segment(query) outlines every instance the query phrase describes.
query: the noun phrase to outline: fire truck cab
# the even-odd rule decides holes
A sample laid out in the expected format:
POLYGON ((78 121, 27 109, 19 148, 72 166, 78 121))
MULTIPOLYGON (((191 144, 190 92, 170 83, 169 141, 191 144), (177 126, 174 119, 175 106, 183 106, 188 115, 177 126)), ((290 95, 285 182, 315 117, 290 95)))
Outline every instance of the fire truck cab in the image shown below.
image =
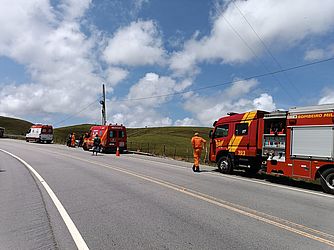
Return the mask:
POLYGON ((104 152, 116 152, 117 148, 119 148, 120 152, 123 152, 127 150, 127 140, 126 127, 122 125, 114 124, 115 125, 110 124, 108 125, 92 126, 88 134, 87 138, 84 138, 83 147, 83 149, 87 151, 93 148, 93 141, 97 134, 100 137, 101 141, 101 151, 104 152))
POLYGON ((263 117, 268 112, 262 111, 253 111, 241 114, 233 113, 229 113, 228 116, 223 117, 214 123, 214 130, 210 132, 210 161, 216 162, 219 169, 222 173, 232 173, 233 169, 244 168, 250 172, 257 172, 261 166, 262 158, 262 134, 258 132, 264 129, 263 117))
POLYGON ((32 142, 51 143, 53 140, 53 127, 50 125, 35 124, 30 128, 26 135, 26 141, 28 142, 32 142))
POLYGON ((327 104, 305 107, 291 108, 287 111, 275 111, 270 113, 262 111, 258 111, 248 112, 241 114, 232 113, 228 116, 223 117, 214 123, 214 130, 210 132, 210 160, 217 163, 219 170, 224 173, 231 173, 234 169, 243 166, 247 166, 247 171, 252 172, 257 172, 260 168, 261 164, 266 173, 310 180, 320 179, 321 184, 325 192, 334 194, 334 104, 327 104))

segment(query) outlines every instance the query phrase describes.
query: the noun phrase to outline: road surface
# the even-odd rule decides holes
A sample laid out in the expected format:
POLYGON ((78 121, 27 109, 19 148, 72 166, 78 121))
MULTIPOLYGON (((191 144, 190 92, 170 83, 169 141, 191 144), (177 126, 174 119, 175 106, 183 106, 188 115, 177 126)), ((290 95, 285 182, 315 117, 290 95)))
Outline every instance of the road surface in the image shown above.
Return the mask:
POLYGON ((235 175, 223 175, 209 167, 202 167, 202 173, 193 173, 191 169, 192 164, 173 160, 126 154, 117 157, 113 154, 102 154, 95 156, 78 148, 68 148, 62 145, 28 143, 21 141, 0 139, 0 249, 186 249, 334 249, 334 196, 317 191, 292 187, 235 175))

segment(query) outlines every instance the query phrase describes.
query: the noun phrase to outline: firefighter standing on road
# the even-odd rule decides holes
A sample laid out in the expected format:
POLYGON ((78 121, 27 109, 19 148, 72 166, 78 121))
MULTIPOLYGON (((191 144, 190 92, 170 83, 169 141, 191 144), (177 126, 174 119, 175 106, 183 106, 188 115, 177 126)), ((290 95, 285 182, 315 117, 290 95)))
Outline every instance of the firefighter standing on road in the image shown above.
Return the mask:
POLYGON ((93 156, 95 151, 96 155, 97 155, 97 154, 100 150, 101 139, 99 137, 97 133, 96 135, 93 142, 93 156))
POLYGON ((71 140, 71 147, 75 147, 76 142, 75 137, 75 133, 72 133, 71 140))
POLYGON ((199 172, 199 163, 202 150, 206 145, 206 140, 199 136, 199 133, 196 132, 192 138, 191 141, 193 149, 194 160, 194 164, 192 169, 193 169, 194 172, 199 172))

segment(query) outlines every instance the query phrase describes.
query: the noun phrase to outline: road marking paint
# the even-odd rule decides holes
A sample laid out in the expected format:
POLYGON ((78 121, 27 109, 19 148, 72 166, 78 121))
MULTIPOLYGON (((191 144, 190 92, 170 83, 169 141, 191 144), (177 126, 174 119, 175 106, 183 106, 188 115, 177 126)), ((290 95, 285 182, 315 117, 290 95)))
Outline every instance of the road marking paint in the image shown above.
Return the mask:
MULTIPOLYGON (((236 176, 221 174, 222 173, 205 172, 205 174, 208 174, 223 178, 240 180, 248 182, 255 183, 267 186, 275 187, 279 187, 280 188, 299 192, 319 196, 325 197, 329 198, 334 199, 334 196, 332 195, 325 194, 306 190, 290 187, 289 187, 282 185, 269 183, 250 179, 236 176)), ((163 165, 172 166, 170 167, 182 169, 189 167, 184 166, 184 167, 179 165, 168 163, 161 162, 157 161, 154 161, 137 157, 127 157, 130 159, 137 159, 153 163, 157 163, 163 165)))
MULTIPOLYGON (((311 191, 295 188, 277 184, 270 183, 254 180, 247 178, 237 177, 239 176, 225 175, 220 173, 207 172, 202 174, 208 174, 213 175, 220 178, 233 179, 249 182, 272 187, 277 187, 283 189, 289 190, 312 195, 324 197, 332 199, 334 199, 334 196, 322 193, 311 191)), ((167 163, 140 158, 132 157, 126 157, 129 159, 137 159, 154 163, 171 167, 180 169, 181 168, 183 169, 188 167, 182 167, 178 165, 169 163, 167 163)), ((40 148, 38 149, 42 151, 54 153, 54 151, 47 150, 41 149, 40 145, 32 144, 29 145, 34 146, 40 148)), ((62 148, 57 147, 58 150, 58 148, 62 150, 62 148)))
POLYGON ((334 235, 329 234, 295 223, 276 217, 242 206, 223 200, 186 188, 166 181, 142 174, 135 173, 135 172, 118 167, 85 159, 82 159, 78 157, 64 154, 60 153, 53 152, 51 153, 61 155, 63 156, 103 167, 115 170, 122 173, 142 179, 181 193, 191 196, 198 199, 218 206, 243 215, 286 230, 305 237, 328 245, 334 247, 334 241, 329 240, 309 233, 307 232, 312 232, 321 236, 330 238, 334 239, 334 235), (294 229, 292 226, 298 227, 294 229))
POLYGON ((44 187, 47 192, 55 205, 60 214, 68 229, 78 249, 83 250, 88 250, 89 248, 88 247, 74 223, 59 200, 55 194, 44 179, 42 177, 35 169, 22 159, 15 155, 9 152, 2 149, 0 149, 0 151, 1 151, 11 156, 16 159, 24 165, 31 172, 32 172, 44 187))

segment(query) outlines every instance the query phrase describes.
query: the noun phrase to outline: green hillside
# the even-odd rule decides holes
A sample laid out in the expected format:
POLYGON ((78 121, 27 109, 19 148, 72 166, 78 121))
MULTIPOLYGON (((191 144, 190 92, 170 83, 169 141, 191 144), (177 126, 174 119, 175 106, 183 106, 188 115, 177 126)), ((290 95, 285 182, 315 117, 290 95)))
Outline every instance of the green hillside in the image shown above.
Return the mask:
POLYGON ((71 133, 74 132, 76 135, 78 137, 86 132, 88 132, 90 128, 93 125, 89 124, 80 124, 82 125, 77 125, 65 127, 58 128, 54 129, 54 142, 57 143, 61 144, 65 144, 67 136, 71 133))
MULTIPOLYGON (((208 135, 211 128, 195 127, 161 127, 159 128, 146 128, 128 129, 128 146, 129 150, 139 151, 146 152, 157 155, 163 155, 175 158, 177 159, 190 160, 192 159, 192 149, 190 141, 195 132, 199 132, 202 137, 207 140, 207 145, 209 144, 209 140, 208 135)), ((204 152, 203 155, 204 158, 204 152)))
MULTIPOLYGON (((201 136, 209 142, 208 133, 209 135, 210 128, 196 127, 155 127, 153 128, 127 128, 128 144, 128 149, 134 151, 139 151, 157 155, 163 155, 179 159, 189 160, 192 159, 192 148, 190 142, 191 138, 194 134, 195 131, 200 133, 201 136)), ((77 136, 82 135, 89 130, 92 125, 87 124, 58 128, 54 130, 54 142, 64 144, 69 133, 74 132, 77 136)))
POLYGON ((6 117, 0 116, 0 127, 4 127, 5 129, 5 135, 25 135, 27 131, 28 131, 32 124, 30 122, 19 119, 6 117))
MULTIPOLYGON (((128 142, 128 149, 134 151, 139 151, 157 155, 164 155, 178 159, 191 160, 192 158, 192 150, 190 140, 196 130, 203 138, 209 141, 208 135, 210 128, 196 127, 155 127, 153 128, 127 128, 128 142)), ((6 130, 5 135, 9 135, 24 136, 33 123, 31 123, 23 120, 11 118, 3 117, 0 116, 0 127, 4 127, 6 130)), ((54 143, 65 144, 68 134, 74 132, 78 137, 88 131, 93 124, 82 124, 78 125, 59 128, 54 129, 54 143)))

